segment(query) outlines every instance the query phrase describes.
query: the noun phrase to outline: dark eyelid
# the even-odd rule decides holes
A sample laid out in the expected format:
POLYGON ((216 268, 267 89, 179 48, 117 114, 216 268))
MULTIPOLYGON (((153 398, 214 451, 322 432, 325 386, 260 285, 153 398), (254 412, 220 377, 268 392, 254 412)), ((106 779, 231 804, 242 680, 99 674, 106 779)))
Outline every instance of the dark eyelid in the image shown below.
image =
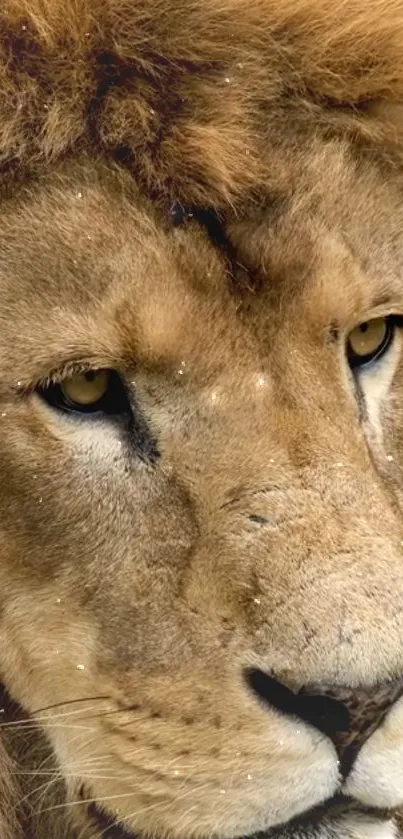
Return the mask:
POLYGON ((117 363, 116 359, 96 357, 80 357, 70 359, 59 364, 49 365, 49 372, 43 375, 38 377, 34 383, 30 385, 30 389, 50 387, 52 385, 60 384, 65 380, 89 371, 110 370, 118 371, 121 365, 117 363))
POLYGON ((13 390, 17 394, 21 396, 32 394, 39 389, 45 389, 55 385, 59 385, 65 380, 74 376, 91 370, 96 371, 103 369, 115 369, 110 362, 103 363, 98 359, 81 359, 72 359, 59 365, 49 365, 48 372, 29 379, 25 378, 18 379, 14 384, 13 390))
POLYGON ((46 388, 55 385, 60 385, 65 380, 89 371, 92 370, 96 371, 101 368, 94 367, 89 361, 79 361, 75 362, 67 362, 64 366, 52 370, 47 376, 42 378, 37 382, 36 387, 46 388))

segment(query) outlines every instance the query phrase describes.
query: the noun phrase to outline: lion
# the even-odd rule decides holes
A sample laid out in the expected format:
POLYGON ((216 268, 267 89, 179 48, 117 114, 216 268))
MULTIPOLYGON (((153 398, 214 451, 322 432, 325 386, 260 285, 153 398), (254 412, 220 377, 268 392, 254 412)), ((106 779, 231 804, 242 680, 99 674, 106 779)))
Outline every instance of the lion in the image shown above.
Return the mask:
POLYGON ((403 0, 385 0, 175 0, 3 0, 0 12, 0 531, 0 837, 8 839, 397 839, 403 798, 403 0))

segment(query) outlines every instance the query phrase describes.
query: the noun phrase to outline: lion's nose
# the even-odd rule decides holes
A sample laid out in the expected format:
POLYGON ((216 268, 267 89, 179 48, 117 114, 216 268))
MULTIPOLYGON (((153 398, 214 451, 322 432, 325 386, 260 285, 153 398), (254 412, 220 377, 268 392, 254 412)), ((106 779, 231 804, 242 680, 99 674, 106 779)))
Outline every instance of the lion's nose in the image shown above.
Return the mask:
POLYGON ((297 717, 313 726, 331 738, 339 754, 341 772, 345 778, 350 771, 356 756, 364 743, 383 721, 389 709, 403 694, 403 678, 378 685, 372 688, 359 688, 337 687, 322 685, 306 685, 296 693, 271 676, 260 670, 250 669, 245 673, 247 682, 254 693, 266 703, 284 713, 297 717))

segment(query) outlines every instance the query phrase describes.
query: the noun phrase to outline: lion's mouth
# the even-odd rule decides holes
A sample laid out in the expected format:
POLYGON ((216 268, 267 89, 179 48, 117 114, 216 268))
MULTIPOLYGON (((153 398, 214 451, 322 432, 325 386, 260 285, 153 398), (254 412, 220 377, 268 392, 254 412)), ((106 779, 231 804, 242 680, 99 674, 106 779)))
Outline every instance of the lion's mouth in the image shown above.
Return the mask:
MULTIPOLYGON (((279 834, 283 837, 283 832, 286 826, 292 838, 295 829, 299 837, 301 828, 305 831, 304 835, 310 835, 309 830, 314 836, 319 823, 327 819, 336 817, 353 810, 367 815, 381 822, 390 819, 393 814, 389 811, 366 807, 361 807, 355 802, 339 794, 324 804, 305 813, 285 825, 275 827, 263 832, 254 834, 253 837, 244 837, 244 839, 275 839, 279 834)), ((93 821, 101 831, 102 839, 139 839, 134 833, 128 830, 112 816, 107 813, 101 805, 91 802, 88 806, 88 813, 93 821)))
POLYGON ((395 813, 389 810, 365 806, 356 801, 341 794, 337 794, 322 804, 305 812, 283 825, 269 830, 263 834, 256 834, 254 839, 275 839, 279 834, 282 838, 285 829, 288 839, 301 836, 312 837, 318 836, 317 832, 321 825, 326 824, 330 825, 341 816, 345 816, 347 813, 364 815, 375 822, 382 823, 391 819, 395 813))

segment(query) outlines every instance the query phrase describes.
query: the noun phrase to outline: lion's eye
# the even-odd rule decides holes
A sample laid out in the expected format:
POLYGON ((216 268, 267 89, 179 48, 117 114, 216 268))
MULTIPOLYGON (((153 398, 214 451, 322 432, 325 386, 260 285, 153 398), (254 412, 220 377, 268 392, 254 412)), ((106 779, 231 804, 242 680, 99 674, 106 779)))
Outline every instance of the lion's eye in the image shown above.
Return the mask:
POLYGON ((388 317, 377 318, 362 323, 350 332, 347 341, 347 354, 350 366, 353 368, 361 367, 381 357, 387 350, 393 338, 395 329, 395 324, 392 318, 388 317))
POLYGON ((109 381, 109 371, 101 369, 94 371, 92 370, 84 373, 78 374, 62 382, 60 386, 61 392, 66 402, 77 408, 86 408, 99 402, 105 395, 108 389, 109 381))
POLYGON ((117 373, 113 370, 101 369, 96 369, 77 374, 65 379, 60 383, 38 388, 38 392, 46 401, 51 406, 67 412, 84 413, 105 413, 111 415, 126 413, 130 410, 124 387, 117 373))

